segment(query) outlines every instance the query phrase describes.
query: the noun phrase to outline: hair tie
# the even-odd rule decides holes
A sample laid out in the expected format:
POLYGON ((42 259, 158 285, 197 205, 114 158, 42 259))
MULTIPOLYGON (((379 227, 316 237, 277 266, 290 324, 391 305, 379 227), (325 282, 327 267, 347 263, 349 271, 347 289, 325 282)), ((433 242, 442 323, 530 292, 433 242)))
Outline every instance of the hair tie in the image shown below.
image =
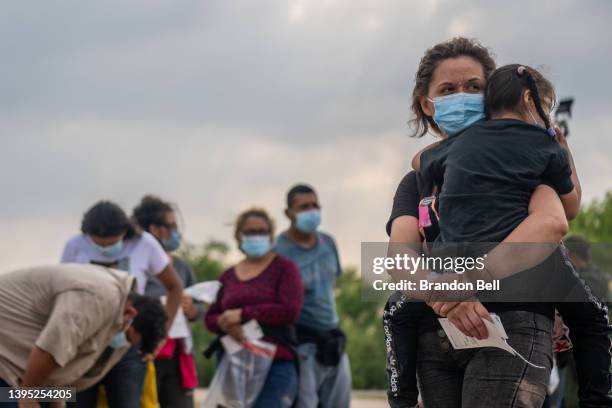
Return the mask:
POLYGON ((526 68, 522 65, 517 68, 517 73, 520 77, 521 76, 525 73, 526 69, 526 68))

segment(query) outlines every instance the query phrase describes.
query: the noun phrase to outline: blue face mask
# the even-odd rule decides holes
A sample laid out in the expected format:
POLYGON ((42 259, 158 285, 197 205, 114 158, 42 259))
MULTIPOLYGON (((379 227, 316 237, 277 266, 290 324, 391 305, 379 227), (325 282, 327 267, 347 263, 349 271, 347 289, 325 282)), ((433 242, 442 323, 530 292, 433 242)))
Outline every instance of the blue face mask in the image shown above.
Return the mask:
MULTIPOLYGON (((126 332, 127 328, 126 330, 121 331, 114 336, 111 340, 109 346, 114 349, 117 349, 131 345, 130 344, 130 343, 127 339, 126 332)), ((127 327, 131 326, 133 319, 130 319, 128 323, 127 322, 127 327)))
POLYGON ((109 246, 103 247, 96 244, 91 238, 91 244, 96 251, 103 256, 109 258, 115 258, 120 254, 123 249, 123 241, 121 240, 114 244, 109 246))
POLYGON ((248 257, 259 258, 263 256, 270 251, 271 247, 270 237, 267 235, 253 235, 249 236, 244 236, 240 245, 241 250, 245 253, 248 257))
POLYGON ((168 239, 163 241, 163 245, 167 252, 172 252, 176 250, 180 247, 182 239, 182 236, 179 230, 172 230, 169 238, 168 239))
POLYGON ((310 210, 297 213, 296 218, 295 225, 298 230, 304 233, 312 233, 317 229, 321 222, 321 214, 319 210, 310 210))
POLYGON ((109 346, 114 349, 117 349, 129 346, 129 342, 124 331, 121 331, 112 338, 110 343, 109 346))
POLYGON ((435 111, 433 119, 439 128, 449 136, 453 136, 462 131, 476 122, 485 118, 484 105, 484 96, 481 94, 457 93, 439 97, 437 97, 432 100, 428 98, 434 105, 435 111))

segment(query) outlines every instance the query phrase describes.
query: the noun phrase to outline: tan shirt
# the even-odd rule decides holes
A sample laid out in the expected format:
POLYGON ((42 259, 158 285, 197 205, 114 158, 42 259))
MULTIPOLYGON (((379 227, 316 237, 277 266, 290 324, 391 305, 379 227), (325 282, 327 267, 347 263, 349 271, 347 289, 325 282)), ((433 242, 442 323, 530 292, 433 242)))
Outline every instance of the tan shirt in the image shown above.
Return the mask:
POLYGON ((108 347, 112 338, 121 330, 124 306, 133 283, 133 277, 126 273, 94 265, 80 264, 65 264, 30 268, 0 275, 0 378, 16 388, 24 374, 29 356, 35 345, 51 354, 59 367, 53 371, 46 386, 73 386, 83 390, 97 383, 126 352, 128 347, 114 350, 108 347))

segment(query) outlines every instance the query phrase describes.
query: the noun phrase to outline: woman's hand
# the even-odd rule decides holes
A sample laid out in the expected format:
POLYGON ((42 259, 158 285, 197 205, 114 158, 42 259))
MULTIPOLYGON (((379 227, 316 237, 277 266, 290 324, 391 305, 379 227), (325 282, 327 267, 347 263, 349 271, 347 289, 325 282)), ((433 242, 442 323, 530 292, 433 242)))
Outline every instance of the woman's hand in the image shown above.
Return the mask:
POLYGON ((442 317, 446 317, 449 311, 461 303, 457 301, 447 301, 449 302, 441 301, 435 301, 433 302, 429 302, 427 303, 433 310, 436 314, 442 317))
POLYGON ((183 293, 181 305, 183 312, 188 320, 192 321, 196 318, 198 314, 198 310, 196 305, 195 305, 191 296, 184 294, 183 293))
POLYGON ((463 334, 479 339, 485 339, 489 336, 483 319, 492 320, 486 308, 475 298, 471 298, 461 302, 435 302, 430 305, 435 312, 442 316, 446 316, 463 334))
POLYGON ((232 324, 227 327, 226 332, 229 335, 235 340, 240 343, 244 342, 246 339, 243 332, 242 327, 239 323, 237 324, 232 324))
POLYGON ((218 321, 219 326, 223 331, 227 333, 227 329, 232 325, 240 325, 242 316, 241 317, 242 309, 228 309, 219 316, 218 321))
POLYGON ((574 185, 574 190, 573 190, 567 194, 559 195, 564 208, 568 220, 574 219, 577 215, 580 209, 582 191, 574 160, 565 136, 559 127, 555 127, 556 137, 557 141, 566 152, 571 171, 571 179, 574 185))

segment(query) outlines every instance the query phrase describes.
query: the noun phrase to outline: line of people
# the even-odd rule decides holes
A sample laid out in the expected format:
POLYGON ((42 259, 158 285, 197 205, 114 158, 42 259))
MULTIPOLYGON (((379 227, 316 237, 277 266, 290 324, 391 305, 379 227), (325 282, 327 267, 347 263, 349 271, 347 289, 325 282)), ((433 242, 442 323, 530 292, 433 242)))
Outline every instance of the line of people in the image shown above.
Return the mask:
MULTIPOLYGON (((331 236, 318 230, 321 219, 320 203, 314 189, 300 183, 288 191, 285 214, 290 222, 289 228, 275 237, 273 221, 264 209, 251 209, 240 214, 235 224, 235 239, 245 258, 220 275, 221 288, 209 310, 182 290, 197 283, 194 272, 186 262, 173 254, 180 247, 182 239, 176 206, 155 196, 145 196, 129 216, 116 204, 107 200, 96 203, 83 216, 80 232, 66 242, 60 264, 26 269, 0 275, 0 315, 7 317, 0 327, 0 386, 73 386, 77 388, 76 400, 67 406, 91 408, 104 406, 126 408, 155 406, 179 408, 193 406, 193 391, 197 384, 197 374, 193 356, 195 350, 191 335, 175 338, 168 337, 175 318, 181 314, 190 322, 203 322, 211 332, 243 342, 242 323, 255 319, 262 328, 265 340, 277 345, 273 363, 256 400, 255 407, 348 407, 350 403, 351 379, 344 332, 340 331, 334 296, 335 282, 342 272, 335 242, 331 236), (154 381, 150 381, 154 365, 154 381)), ((220 360, 224 352, 217 341, 209 347, 220 360)))
MULTIPOLYGON (((419 394, 427 407, 538 407, 545 403, 553 362, 553 325, 556 309, 569 327, 578 377, 580 404, 584 407, 610 407, 610 331, 607 309, 578 275, 575 262, 559 244, 580 204, 580 183, 565 135, 553 127, 549 116, 555 101, 554 86, 535 69, 515 63, 497 69, 488 49, 472 39, 456 38, 434 46, 426 52, 417 69, 412 105, 418 137, 431 130, 443 139, 415 157, 413 170, 399 183, 387 229, 392 244, 411 244, 424 253, 453 242, 553 243, 546 254, 525 252, 495 264, 493 253, 502 246, 491 248, 485 272, 505 278, 545 260, 555 263, 559 276, 584 302, 558 302, 485 300, 475 297, 450 301, 425 292, 427 303, 409 302, 404 292, 391 295, 383 315, 387 348, 390 404, 394 407, 415 406, 419 394), (448 317, 463 333, 479 339, 487 336, 484 321, 491 311, 498 314, 514 348, 544 369, 536 369, 500 349, 453 350, 436 316, 448 317)), ((94 408, 103 402, 113 408, 148 406, 150 394, 143 390, 155 366, 155 397, 162 407, 191 407, 197 379, 191 335, 168 336, 175 320, 203 321, 211 332, 245 342, 244 324, 255 319, 263 331, 263 340, 274 345, 273 360, 252 403, 256 407, 349 407, 351 388, 350 366, 334 298, 335 283, 342 270, 334 238, 318 230, 322 210, 315 190, 301 183, 288 190, 285 213, 290 228, 276 236, 273 221, 265 210, 253 208, 238 215, 233 236, 244 257, 220 276, 221 288, 209 309, 182 291, 197 281, 187 263, 172 254, 182 244, 175 206, 157 197, 145 196, 129 217, 117 204, 102 200, 84 214, 80 232, 66 243, 60 265, 31 268, 0 275, 0 386, 75 385, 78 398, 69 406, 94 408)), ((227 357, 222 340, 215 340, 206 351, 220 362, 227 357)))

